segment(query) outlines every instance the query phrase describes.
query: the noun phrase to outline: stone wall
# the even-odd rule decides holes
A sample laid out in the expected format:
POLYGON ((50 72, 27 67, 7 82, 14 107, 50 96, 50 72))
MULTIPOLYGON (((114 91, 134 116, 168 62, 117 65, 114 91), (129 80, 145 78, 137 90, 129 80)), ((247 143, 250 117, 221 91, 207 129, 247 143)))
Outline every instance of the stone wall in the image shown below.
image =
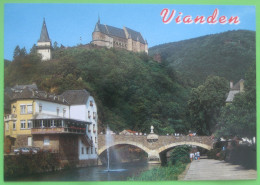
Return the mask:
POLYGON ((28 137, 32 137, 32 135, 28 135, 26 134, 24 135, 17 135, 17 137, 15 145, 16 149, 18 147, 28 147, 28 137))

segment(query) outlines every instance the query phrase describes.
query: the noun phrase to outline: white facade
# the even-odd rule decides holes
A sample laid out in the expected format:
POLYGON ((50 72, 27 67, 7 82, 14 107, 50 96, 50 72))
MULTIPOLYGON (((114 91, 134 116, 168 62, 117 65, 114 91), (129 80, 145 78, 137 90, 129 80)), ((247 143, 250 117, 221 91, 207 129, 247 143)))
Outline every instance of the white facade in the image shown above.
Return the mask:
POLYGON ((38 47, 37 52, 38 53, 42 56, 42 61, 50 60, 51 58, 51 43, 49 42, 39 42, 37 43, 38 47))
POLYGON ((40 100, 35 100, 35 114, 43 116, 41 117, 44 118, 58 117, 65 118, 70 118, 70 110, 68 105, 65 105, 58 103, 48 101, 40 100))
POLYGON ((71 105, 70 108, 70 118, 73 119, 85 121, 92 123, 88 125, 86 129, 86 134, 93 142, 93 146, 91 147, 86 146, 79 138, 78 144, 79 148, 78 154, 79 152, 79 158, 80 160, 93 159, 97 159, 98 157, 97 152, 98 148, 97 119, 98 121, 97 109, 96 104, 93 97, 91 96, 90 95, 85 105, 71 105))

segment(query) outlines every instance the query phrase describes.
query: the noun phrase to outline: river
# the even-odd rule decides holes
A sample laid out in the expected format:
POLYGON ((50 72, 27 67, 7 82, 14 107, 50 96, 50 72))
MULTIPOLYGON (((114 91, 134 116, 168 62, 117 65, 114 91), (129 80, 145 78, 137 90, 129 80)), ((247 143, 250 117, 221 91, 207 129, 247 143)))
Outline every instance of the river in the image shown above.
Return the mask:
POLYGON ((153 165, 146 163, 136 164, 138 163, 131 164, 127 163, 129 164, 112 165, 111 168, 110 172, 107 172, 107 168, 104 166, 98 166, 92 167, 80 168, 65 170, 58 171, 46 173, 34 175, 33 176, 21 177, 10 180, 8 181, 126 181, 128 177, 137 176, 140 172, 150 169, 158 165, 153 165))

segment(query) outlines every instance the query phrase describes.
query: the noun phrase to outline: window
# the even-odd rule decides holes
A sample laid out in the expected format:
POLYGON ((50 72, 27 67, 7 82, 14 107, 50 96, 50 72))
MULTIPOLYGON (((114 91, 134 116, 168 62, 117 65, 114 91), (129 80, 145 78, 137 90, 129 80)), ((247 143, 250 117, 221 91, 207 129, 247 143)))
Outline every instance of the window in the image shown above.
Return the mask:
POLYGON ((81 152, 83 155, 84 153, 84 147, 80 148, 82 149, 81 152))
POLYGON ((93 112, 93 119, 96 119, 96 114, 97 113, 93 112))
POLYGON ((16 106, 14 105, 13 104, 12 109, 12 110, 14 114, 16 110, 16 106))
POLYGON ((93 125, 93 132, 95 133, 96 132, 95 125, 94 123, 93 125))
POLYGON ((89 147, 87 147, 86 150, 86 154, 90 153, 89 152, 89 147))
POLYGON ((32 109, 32 105, 27 105, 27 113, 29 114, 33 112, 32 109))
POLYGON ((49 145, 50 143, 49 137, 47 136, 45 136, 44 139, 44 145, 49 145))
POLYGON ((26 121, 25 120, 21 120, 21 125, 20 129, 25 129, 26 127, 25 128, 26 121))
POLYGON ((51 120, 51 127, 56 127, 56 124, 54 120, 51 120))
POLYGON ((20 105, 20 114, 25 114, 26 112, 26 105, 20 105))
POLYGON ((28 146, 32 146, 32 137, 28 137, 28 146))
POLYGON ((57 107, 57 116, 59 116, 59 107, 57 107))
POLYGON ((9 130, 9 124, 10 123, 6 122, 6 130, 9 130))
POLYGON ((63 112, 63 117, 67 116, 66 115, 66 109, 64 107, 63 112))
POLYGON ((93 101, 90 101, 90 106, 93 106, 93 101))
POLYGON ((97 138, 95 136, 95 143, 97 143, 97 138))
POLYGON ((91 118, 90 111, 88 111, 88 118, 91 118))
POLYGON ((16 130, 16 122, 13 122, 13 130, 16 130))
POLYGON ((93 154, 93 147, 91 147, 91 154, 93 154))
POLYGON ((27 123, 27 127, 28 129, 32 128, 32 120, 28 120, 27 123))
POLYGON ((95 148, 95 154, 97 154, 97 148, 95 148))

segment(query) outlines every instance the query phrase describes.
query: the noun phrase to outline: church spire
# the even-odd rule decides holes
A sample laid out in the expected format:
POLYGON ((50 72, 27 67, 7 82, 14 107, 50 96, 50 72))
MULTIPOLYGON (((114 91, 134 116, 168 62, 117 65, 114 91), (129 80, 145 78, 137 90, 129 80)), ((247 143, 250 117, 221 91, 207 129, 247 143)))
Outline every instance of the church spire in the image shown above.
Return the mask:
POLYGON ((40 39, 39 38, 38 42, 51 42, 51 41, 48 34, 47 27, 45 22, 45 18, 44 18, 41 32, 40 39))
POLYGON ((98 22, 96 23, 100 24, 100 16, 98 14, 98 22))

